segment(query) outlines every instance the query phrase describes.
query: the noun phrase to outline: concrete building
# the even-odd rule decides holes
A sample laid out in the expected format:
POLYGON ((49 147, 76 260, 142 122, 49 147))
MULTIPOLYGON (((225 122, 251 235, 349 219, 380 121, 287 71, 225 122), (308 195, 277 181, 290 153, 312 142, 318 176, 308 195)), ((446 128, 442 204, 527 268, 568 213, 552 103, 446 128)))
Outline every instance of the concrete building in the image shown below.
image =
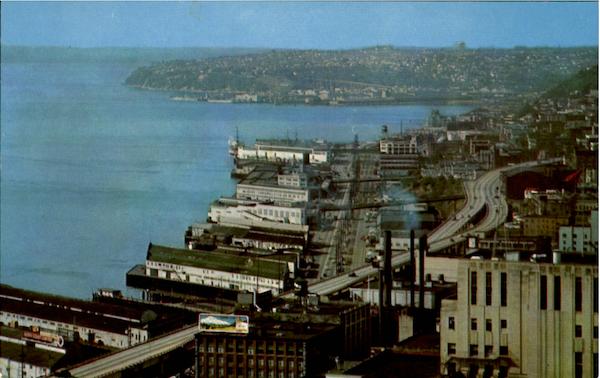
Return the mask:
POLYGON ((237 291, 248 291, 261 293, 269 291, 276 295, 290 288, 296 265, 296 255, 261 256, 250 254, 237 254, 218 251, 192 251, 184 249, 178 249, 149 244, 145 267, 145 276, 166 280, 237 291))
POLYGON ((261 221, 266 220, 276 222, 302 225, 306 225, 306 211, 305 206, 296 205, 294 206, 283 206, 272 203, 268 203, 250 200, 246 200, 237 198, 229 198, 221 197, 210 205, 208 216, 210 222, 221 223, 222 218, 226 223, 230 223, 236 219, 245 220, 254 220, 261 221))
POLYGON ((417 136, 407 136, 405 137, 396 137, 381 139, 380 142, 380 153, 390 155, 415 155, 419 154, 417 136))
POLYGON ((325 143, 320 143, 292 140, 257 140, 253 148, 249 148, 242 146, 238 146, 236 158, 241 159, 252 159, 278 162, 291 163, 295 162, 299 163, 314 164, 327 163, 330 159, 329 146, 325 143))
POLYGON ((317 295, 310 294, 300 299, 280 301, 272 311, 276 311, 279 320, 293 322, 301 318, 305 321, 310 323, 333 324, 339 326, 340 335, 334 343, 339 357, 343 359, 361 359, 369 355, 372 338, 372 326, 371 307, 368 303, 353 301, 322 301, 317 295))
POLYGON ((411 170, 418 169, 418 161, 420 154, 418 140, 417 136, 398 136, 380 139, 380 174, 383 176, 389 176, 406 175, 411 170))
MULTIPOLYGON (((309 295, 291 300, 279 300, 277 306, 270 311, 256 312, 243 312, 249 314, 236 316, 247 320, 247 325, 243 331, 233 332, 215 331, 201 327, 198 337, 199 377, 317 377, 322 376, 336 361, 350 359, 363 359, 369 355, 371 342, 371 310, 368 304, 353 302, 320 302, 318 297, 309 295)), ((227 316, 213 315, 217 318, 227 316)))
POLYGON ((575 203, 575 225, 580 226, 588 226, 592 224, 592 218, 595 212, 597 218, 598 203, 598 199, 597 195, 583 195, 577 195, 575 203))
POLYGON ((569 226, 561 226, 558 231, 559 241, 558 250, 562 252, 587 253, 597 252, 597 240, 594 242, 591 237, 591 227, 569 226))
POLYGON ((598 267, 594 264, 560 264, 458 259, 458 286, 456 299, 443 300, 440 318, 440 333, 441 373, 452 377, 457 372, 474 377, 542 377, 551 378, 574 377, 598 377, 598 267))
POLYGON ((310 199, 310 188, 305 188, 290 186, 279 186, 278 181, 279 173, 271 167, 265 166, 257 166, 247 177, 237 184, 235 198, 243 200, 250 200, 264 203, 269 202, 279 206, 290 206, 308 202, 310 199))
POLYGON ((308 178, 306 173, 302 172, 291 172, 293 173, 281 174, 277 175, 277 183, 279 186, 288 187, 302 188, 304 189, 308 188, 308 178))
POLYGON ((271 201, 277 204, 286 205, 290 205, 298 203, 305 203, 309 201, 309 190, 283 187, 277 185, 259 184, 250 184, 238 183, 236 191, 236 198, 252 200, 263 202, 267 201, 271 201))
MULTIPOLYGON (((451 283, 427 280, 425 284, 424 291, 424 309, 439 310, 441 299, 446 297, 456 290, 456 284, 451 283)), ((379 307, 379 281, 376 279, 371 280, 369 276, 368 282, 357 285, 350 288, 350 293, 352 297, 379 307)), ((391 305, 406 307, 411 305, 411 292, 408 284, 403 285, 402 282, 395 281, 392 289, 391 298, 391 305)), ((419 300, 419 286, 416 284, 414 289, 415 297, 414 303, 416 307, 420 307, 419 300)))
POLYGON ((545 236, 550 237, 553 243, 558 243, 558 230, 560 226, 564 226, 568 224, 569 220, 569 216, 542 216, 532 215, 522 217, 523 232, 523 236, 529 237, 538 236, 545 236))

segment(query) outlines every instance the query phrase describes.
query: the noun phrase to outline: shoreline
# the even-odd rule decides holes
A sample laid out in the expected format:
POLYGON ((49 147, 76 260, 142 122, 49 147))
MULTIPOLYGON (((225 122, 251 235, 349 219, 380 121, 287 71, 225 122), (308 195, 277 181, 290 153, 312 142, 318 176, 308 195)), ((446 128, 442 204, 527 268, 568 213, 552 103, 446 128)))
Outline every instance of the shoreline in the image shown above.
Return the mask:
POLYGON ((205 99, 198 97, 194 97, 193 94, 204 93, 204 91, 179 91, 171 89, 147 87, 133 85, 123 84, 127 87, 141 91, 162 92, 170 95, 168 100, 180 102, 193 102, 217 104, 223 103, 230 104, 252 104, 256 105, 261 104, 266 104, 280 106, 320 106, 324 107, 369 106, 387 106, 410 105, 472 105, 476 106, 482 104, 482 99, 454 99, 432 98, 428 97, 389 101, 353 101, 331 102, 321 102, 283 101, 282 102, 260 101, 253 102, 249 101, 236 101, 232 99, 205 99))

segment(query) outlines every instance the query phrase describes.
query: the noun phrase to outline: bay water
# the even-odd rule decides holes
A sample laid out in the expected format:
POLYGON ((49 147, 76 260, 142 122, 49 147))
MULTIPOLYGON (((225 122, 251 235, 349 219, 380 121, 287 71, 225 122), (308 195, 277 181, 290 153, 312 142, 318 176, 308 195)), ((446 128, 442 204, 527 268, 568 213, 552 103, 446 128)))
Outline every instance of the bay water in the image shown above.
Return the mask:
POLYGON ((447 115, 458 114, 470 110, 469 106, 425 105, 333 107, 287 106, 259 104, 217 104, 171 101, 167 93, 136 90, 123 85, 124 80, 136 66, 132 61, 78 61, 42 60, 2 62, 1 71, 0 282, 28 289, 88 299, 96 288, 107 287, 125 290, 125 273, 135 264, 144 263, 148 242, 183 248, 183 236, 188 224, 205 221, 210 202, 220 196, 234 194, 235 183, 229 177, 232 162, 227 150, 228 138, 234 136, 238 127, 242 141, 250 144, 257 138, 319 138, 337 142, 351 142, 355 131, 361 140, 376 140, 383 124, 389 125, 392 132, 418 126, 434 108, 447 115))

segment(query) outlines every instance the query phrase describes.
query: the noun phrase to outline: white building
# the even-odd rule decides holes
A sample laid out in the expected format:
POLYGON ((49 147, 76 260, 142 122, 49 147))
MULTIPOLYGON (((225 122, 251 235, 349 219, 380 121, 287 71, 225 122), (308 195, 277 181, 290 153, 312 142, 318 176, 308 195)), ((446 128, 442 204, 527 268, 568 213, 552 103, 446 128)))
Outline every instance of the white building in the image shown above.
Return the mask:
POLYGON ((125 313, 119 312, 115 313, 112 307, 80 300, 59 298, 51 296, 3 286, 0 296, 0 323, 16 328, 21 327, 36 329, 48 334, 59 336, 65 341, 72 341, 78 338, 88 343, 103 345, 115 348, 126 348, 148 340, 148 331, 139 317, 132 317, 125 313))
POLYGON ((270 203, 265 203, 256 201, 222 197, 211 204, 208 214, 209 220, 216 223, 221 223, 222 220, 231 223, 234 219, 245 220, 254 220, 259 221, 266 220, 276 222, 302 225, 306 225, 306 211, 304 206, 281 206, 270 203))
POLYGON ((585 378, 598 377, 598 267, 594 264, 546 264, 519 262, 456 259, 458 263, 458 281, 457 298, 443 300, 440 318, 440 343, 441 373, 451 375, 459 371, 468 376, 479 377, 560 378, 564 377, 585 378))
MULTIPOLYGON (((591 227, 567 226, 561 226, 559 229, 559 244, 558 249, 562 252, 568 252, 589 253, 595 251, 593 242, 591 238, 591 227)), ((597 247, 597 240, 596 245, 597 247)))
POLYGON ((251 200, 262 202, 266 202, 270 201, 282 205, 291 205, 295 203, 302 202, 306 203, 309 199, 309 189, 294 188, 286 187, 281 187, 277 185, 261 184, 250 184, 238 183, 236 189, 236 198, 251 200))
POLYGON ((417 136, 409 136, 405 137, 386 138, 380 140, 380 153, 384 154, 399 155, 415 155, 419 153, 418 149, 417 136))
POLYGON ((237 150, 237 158, 242 159, 251 159, 286 162, 294 162, 312 164, 327 163, 330 158, 330 154, 326 145, 313 145, 301 142, 291 141, 283 140, 285 141, 257 141, 253 148, 248 148, 240 145, 237 150))
POLYGON ((592 226, 561 226, 558 233, 559 241, 558 250, 562 252, 591 253, 598 253, 598 210, 592 210, 589 224, 592 226))
POLYGON ((306 189, 308 186, 308 181, 307 174, 302 172, 297 173, 281 174, 277 176, 277 182, 279 186, 289 187, 293 187, 306 189))
POLYGON ((287 289, 289 280, 294 275, 296 255, 269 257, 245 256, 222 252, 194 251, 164 247, 150 244, 145 265, 145 272, 147 276, 160 278, 169 280, 187 282, 207 286, 232 290, 239 290, 256 291, 260 293, 270 291, 276 295, 287 289))
POLYGON ((33 378, 50 376, 53 365, 64 356, 64 351, 58 352, 49 348, 48 349, 41 347, 28 346, 24 340, 10 339, 6 338, 1 341, 0 349, 2 353, 0 356, 0 377, 5 378, 33 378))

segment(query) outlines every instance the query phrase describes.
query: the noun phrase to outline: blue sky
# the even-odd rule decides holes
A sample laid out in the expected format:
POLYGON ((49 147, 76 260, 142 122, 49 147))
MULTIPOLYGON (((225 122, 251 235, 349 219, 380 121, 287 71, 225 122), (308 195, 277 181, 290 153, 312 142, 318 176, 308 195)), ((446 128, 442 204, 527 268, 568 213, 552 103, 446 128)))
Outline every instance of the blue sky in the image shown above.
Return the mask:
POLYGON ((1 43, 15 45, 44 45, 82 47, 115 46, 142 47, 258 47, 281 48, 347 48, 387 44, 402 46, 445 47, 462 40, 470 47, 555 46, 598 45, 598 2, 532 2, 524 3, 456 2, 434 3, 404 2, 140 2, 1 2, 1 43))

